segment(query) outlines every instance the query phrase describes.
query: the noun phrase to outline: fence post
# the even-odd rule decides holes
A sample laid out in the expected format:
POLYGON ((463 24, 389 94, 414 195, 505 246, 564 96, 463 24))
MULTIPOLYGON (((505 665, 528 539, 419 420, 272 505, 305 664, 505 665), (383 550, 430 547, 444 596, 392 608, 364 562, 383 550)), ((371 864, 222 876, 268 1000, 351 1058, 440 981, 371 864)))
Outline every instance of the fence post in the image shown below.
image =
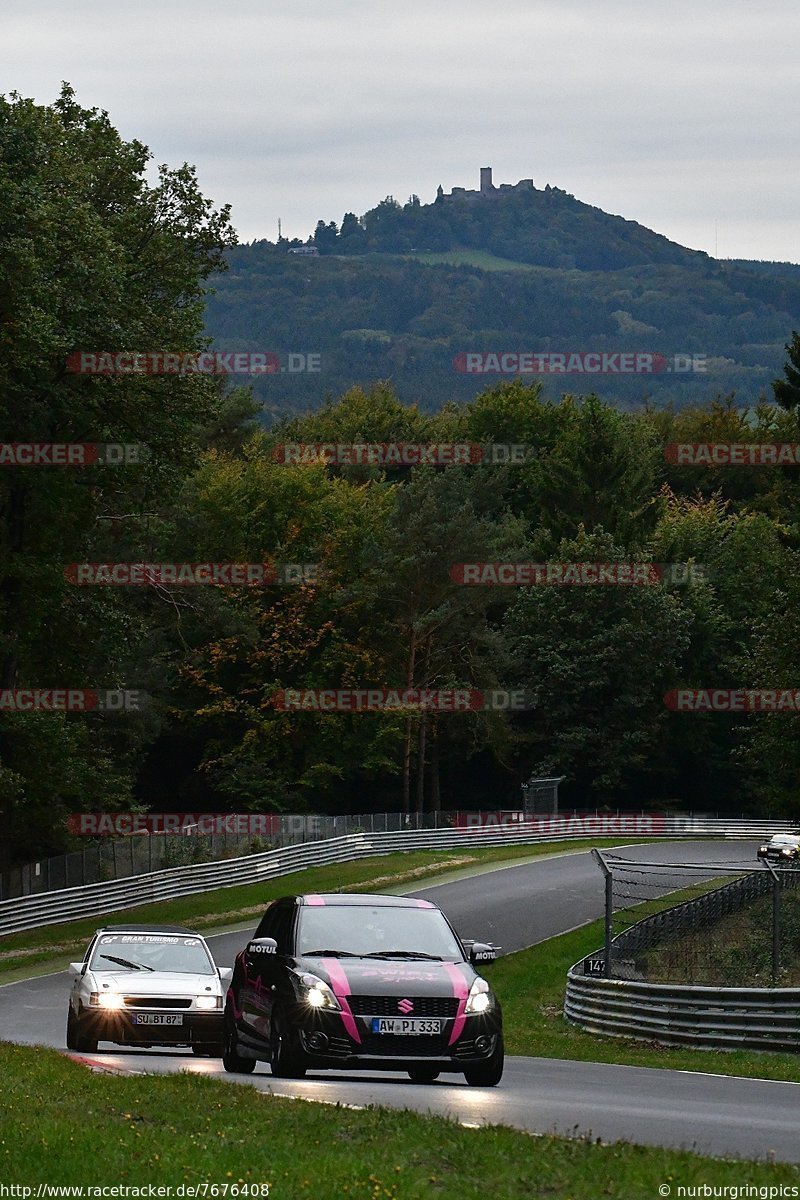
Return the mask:
POLYGON ((765 859, 764 864, 771 874, 772 880, 772 956, 771 973, 773 986, 777 985, 780 969, 780 891, 781 879, 769 860, 765 859))
POLYGON ((603 871, 605 879, 605 916, 604 925, 605 929, 604 944, 604 967, 605 977, 610 979, 612 975, 612 936, 613 898, 613 878, 612 873, 600 851, 592 848, 592 856, 603 871))

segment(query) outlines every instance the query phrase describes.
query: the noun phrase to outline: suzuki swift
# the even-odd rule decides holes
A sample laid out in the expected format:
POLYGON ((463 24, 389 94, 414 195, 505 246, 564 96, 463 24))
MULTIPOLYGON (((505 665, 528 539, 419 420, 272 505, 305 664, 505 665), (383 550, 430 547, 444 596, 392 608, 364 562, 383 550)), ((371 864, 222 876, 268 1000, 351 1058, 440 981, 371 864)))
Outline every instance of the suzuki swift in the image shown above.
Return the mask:
POLYGON ((495 959, 496 946, 461 941, 440 909, 429 901, 382 895, 312 894, 280 898, 268 907, 251 941, 237 957, 225 1007, 223 1065, 228 1072, 252 1072, 257 1061, 269 1061, 273 1075, 300 1078, 310 1069, 405 1071, 418 1084, 435 1080, 441 1072, 460 1072, 471 1086, 495 1086, 502 1077, 504 1058, 501 1007, 488 984, 474 966, 495 959))

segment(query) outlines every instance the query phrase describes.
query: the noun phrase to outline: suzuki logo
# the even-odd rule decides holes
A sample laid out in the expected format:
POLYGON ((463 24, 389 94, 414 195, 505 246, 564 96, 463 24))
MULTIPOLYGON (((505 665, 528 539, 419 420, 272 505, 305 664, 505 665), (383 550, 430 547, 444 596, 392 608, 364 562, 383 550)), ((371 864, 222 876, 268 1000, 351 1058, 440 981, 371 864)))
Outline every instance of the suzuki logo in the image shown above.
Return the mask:
POLYGON ((398 1010, 405 1015, 407 1015, 413 1011, 414 1005, 410 999, 403 999, 398 1002, 398 1010))

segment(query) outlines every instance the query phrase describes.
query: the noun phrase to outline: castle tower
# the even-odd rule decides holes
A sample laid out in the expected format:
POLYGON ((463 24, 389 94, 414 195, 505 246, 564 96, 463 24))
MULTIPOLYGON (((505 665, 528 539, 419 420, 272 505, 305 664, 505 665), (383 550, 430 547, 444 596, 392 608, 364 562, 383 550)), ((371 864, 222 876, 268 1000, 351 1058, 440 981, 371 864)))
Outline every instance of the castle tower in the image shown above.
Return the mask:
POLYGON ((493 191, 492 176, 492 167, 482 167, 480 170, 480 193, 485 194, 493 191))

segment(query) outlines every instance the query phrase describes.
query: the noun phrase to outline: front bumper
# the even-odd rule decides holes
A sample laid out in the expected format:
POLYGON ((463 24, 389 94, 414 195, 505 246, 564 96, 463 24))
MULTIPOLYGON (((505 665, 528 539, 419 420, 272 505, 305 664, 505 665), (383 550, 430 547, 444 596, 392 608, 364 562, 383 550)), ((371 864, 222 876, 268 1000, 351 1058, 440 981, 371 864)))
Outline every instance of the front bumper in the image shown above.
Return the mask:
POLYGON ((169 1046, 200 1044, 207 1045, 221 1043, 223 1036, 223 1015, 221 1011, 207 1012, 181 1012, 181 1024, 160 1024, 152 1021, 154 1017, 165 1016, 174 1017, 174 1013, 128 1010, 105 1011, 87 1007, 82 1013, 81 1020, 85 1030, 100 1041, 109 1041, 120 1045, 169 1046), (145 1018, 147 1023, 139 1023, 138 1018, 145 1018))
POLYGON ((440 1071, 462 1072, 465 1068, 487 1062, 495 1051, 502 1032, 502 1017, 497 1004, 490 1013, 467 1016, 457 1040, 450 1042, 453 1025, 453 1019, 444 1019, 441 1034, 397 1035, 372 1033, 369 1028, 369 1018, 356 1017, 356 1025, 360 1040, 356 1040, 346 1029, 340 1012, 315 1012, 310 1016, 301 1010, 295 1010, 295 1027, 300 1045, 310 1067, 364 1070, 404 1070, 416 1066, 434 1067, 440 1071))

